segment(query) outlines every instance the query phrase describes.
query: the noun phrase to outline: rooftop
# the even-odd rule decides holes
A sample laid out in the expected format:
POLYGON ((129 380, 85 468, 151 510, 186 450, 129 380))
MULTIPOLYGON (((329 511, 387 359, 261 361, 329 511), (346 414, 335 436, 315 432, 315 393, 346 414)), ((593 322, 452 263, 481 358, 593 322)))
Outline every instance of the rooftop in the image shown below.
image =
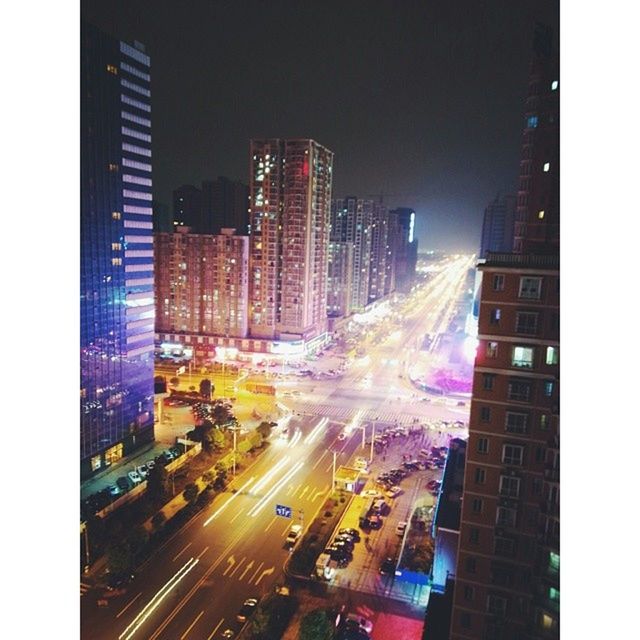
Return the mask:
POLYGON ((530 268, 559 269, 560 265, 560 257, 556 254, 550 254, 546 255, 536 254, 497 253, 489 252, 484 260, 478 261, 478 268, 481 269, 488 267, 497 267, 530 268))

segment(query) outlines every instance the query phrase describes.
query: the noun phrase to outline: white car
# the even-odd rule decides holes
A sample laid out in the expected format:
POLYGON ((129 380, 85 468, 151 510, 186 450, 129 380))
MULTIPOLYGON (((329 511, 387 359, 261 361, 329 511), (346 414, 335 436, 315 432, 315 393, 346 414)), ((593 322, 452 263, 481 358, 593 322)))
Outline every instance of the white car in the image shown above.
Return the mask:
POLYGON ((374 489, 369 489, 364 491, 360 494, 362 497, 369 498, 377 498, 375 499, 382 497, 381 493, 378 491, 374 489))
POLYGON ((346 616, 345 621, 350 622, 357 623, 359 627, 369 635, 372 633, 373 628, 373 624, 371 620, 363 616, 353 613, 351 613, 346 616))
POLYGON ((133 470, 133 471, 128 472, 127 475, 133 484, 136 485, 142 482, 142 478, 141 477, 137 471, 133 470))
POLYGON ((297 542, 300 537, 302 530, 302 525, 298 524, 294 524, 296 525, 292 525, 286 539, 286 544, 289 548, 293 548, 297 542))
POLYGON ((407 526, 407 522, 406 521, 403 521, 399 522, 396 528, 396 533, 397 535, 402 537, 403 536, 407 526))
POLYGON ((386 492, 387 497, 391 498, 395 498, 399 495, 403 493, 403 492, 402 488, 396 485, 396 486, 389 487, 391 488, 386 492))

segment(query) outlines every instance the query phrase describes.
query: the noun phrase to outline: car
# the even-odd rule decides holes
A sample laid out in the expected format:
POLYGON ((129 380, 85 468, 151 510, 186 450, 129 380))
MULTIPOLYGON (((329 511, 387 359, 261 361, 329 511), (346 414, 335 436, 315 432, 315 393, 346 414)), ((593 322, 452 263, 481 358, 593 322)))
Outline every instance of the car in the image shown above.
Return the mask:
POLYGON ((353 542, 349 542, 342 540, 334 539, 330 545, 330 548, 333 550, 340 551, 349 556, 353 555, 353 549, 354 545, 353 542))
POLYGON ((162 456, 167 463, 168 463, 174 460, 176 456, 169 450, 167 450, 162 453, 162 456))
POLYGON ((351 528, 342 528, 337 532, 340 534, 347 534, 353 536, 353 537, 356 542, 360 542, 360 535, 357 529, 351 528))
POLYGON ((383 520, 380 516, 376 515, 372 515, 367 518, 367 523, 369 528, 376 530, 381 528, 383 523, 383 520))
POLYGON ((241 608, 236 617, 239 622, 245 622, 255 611, 258 603, 258 599, 254 598, 247 598, 244 602, 241 608))
POLYGON ((302 531, 302 525, 298 524, 294 524, 296 525, 292 525, 286 539, 285 544, 290 549, 294 547, 301 535, 302 531))
POLYGON ((110 494, 110 495, 114 497, 119 495, 122 494, 123 490, 116 484, 117 485, 112 485, 108 487, 110 494))
POLYGON ((364 491, 360 494, 362 497, 369 498, 377 498, 381 497, 381 493, 378 490, 374 489, 369 489, 364 491))
POLYGON ((155 460, 150 460, 145 463, 148 470, 152 470, 155 466, 155 460))
POLYGON ((379 573, 383 575, 392 575, 395 571, 395 560, 391 557, 387 557, 381 564, 379 568, 379 573))
POLYGON ((135 577, 135 573, 129 573, 126 572, 122 573, 107 573, 106 583, 107 589, 110 591, 121 589, 132 581, 135 577))
POLYGON ((367 634, 371 634, 373 630, 373 622, 369 619, 365 617, 355 613, 348 613, 345 619, 345 623, 353 622, 353 623, 357 624, 360 629, 364 630, 367 634))
POLYGON ((405 531, 407 527, 407 522, 405 521, 400 521, 397 525, 395 530, 396 534, 397 535, 401 537, 404 536, 405 531))
POLYGON ((146 479, 149 473, 149 470, 145 464, 143 464, 136 468, 137 473, 138 472, 142 479, 146 479))
POLYGON ((235 637, 235 632, 231 629, 226 629, 226 630, 222 632, 221 637, 224 638, 231 638, 235 637))
POLYGON ((403 489, 396 485, 390 488, 386 493, 387 497, 391 498, 395 498, 399 495, 403 493, 403 489))
POLYGON ((117 478, 116 483, 116 485, 123 491, 121 492, 125 492, 129 490, 131 485, 127 477, 123 476, 117 478))
POLYGON ((136 485, 142 482, 142 478, 138 473, 137 471, 133 470, 127 473, 128 478, 129 478, 134 485, 136 485))
POLYGON ((343 548, 349 551, 349 552, 353 552, 355 542, 349 536, 345 535, 338 535, 333 539, 332 546, 339 548, 343 548))

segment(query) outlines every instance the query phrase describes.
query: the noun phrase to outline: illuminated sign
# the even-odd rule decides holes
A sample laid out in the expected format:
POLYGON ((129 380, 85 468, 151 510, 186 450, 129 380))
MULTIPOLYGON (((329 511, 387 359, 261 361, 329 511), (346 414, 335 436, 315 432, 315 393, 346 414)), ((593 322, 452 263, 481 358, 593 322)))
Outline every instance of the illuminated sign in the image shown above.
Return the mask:
POLYGON ((415 212, 412 211, 411 214, 410 218, 409 235, 409 243, 412 243, 414 238, 414 232, 415 216, 415 212))
POLYGON ((300 354, 304 354, 304 341, 298 340, 299 341, 285 342, 272 342, 270 352, 274 354, 289 355, 300 354))

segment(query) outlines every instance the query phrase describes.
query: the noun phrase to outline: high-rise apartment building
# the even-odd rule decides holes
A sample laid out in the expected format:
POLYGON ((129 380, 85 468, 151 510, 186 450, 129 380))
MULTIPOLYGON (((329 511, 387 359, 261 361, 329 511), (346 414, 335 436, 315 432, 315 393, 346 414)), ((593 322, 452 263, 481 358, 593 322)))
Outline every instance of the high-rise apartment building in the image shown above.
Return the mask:
POLYGON ((220 235, 192 234, 185 226, 174 233, 155 233, 156 292, 156 332, 195 335, 210 335, 243 338, 248 334, 248 280, 249 240, 247 236, 234 235, 234 229, 223 229, 220 235))
POLYGON ((184 226, 190 228, 193 232, 202 233, 202 192, 196 187, 192 185, 183 185, 173 191, 173 224, 175 228, 184 226))
POLYGON ((489 252, 507 253, 512 251, 513 247, 515 210, 516 206, 516 197, 508 195, 503 197, 497 196, 486 208, 484 213, 480 254, 480 258, 486 257, 489 252))
MULTIPOLYGON (((529 640, 559 637, 559 403, 560 399, 559 352, 559 202, 556 176, 548 175, 558 170, 558 136, 534 133, 551 117, 548 104, 558 100, 558 60, 547 31, 537 30, 523 151, 521 186, 519 195, 515 253, 490 253, 478 267, 482 273, 478 335, 479 343, 475 363, 451 629, 451 639, 529 640), (549 85, 543 92, 555 92, 555 97, 536 102, 542 110, 534 111, 530 95, 543 93, 542 84, 549 85), (541 211, 532 217, 526 212, 541 211)), ((557 126, 557 112, 549 124, 557 126)))
POLYGON ((354 245, 347 242, 329 242, 329 249, 327 283, 327 315, 331 317, 349 316, 351 312, 351 294, 353 274, 353 265, 354 245))
POLYGON ((348 242, 354 246, 353 263, 353 272, 351 294, 351 312, 361 311, 368 305, 369 298, 370 267, 372 252, 372 228, 375 203, 371 200, 360 199, 355 196, 348 196, 341 199, 337 199, 332 202, 331 217, 331 242, 348 242))
POLYGON ((153 246, 150 60, 142 45, 122 42, 83 22, 81 28, 81 279, 80 287, 81 341, 81 475, 86 477, 116 461, 154 437, 153 424, 154 289, 153 246))
POLYGON ((415 235, 415 219, 416 215, 413 209, 401 207, 391 211, 397 218, 397 228, 398 232, 396 249, 395 264, 395 272, 396 288, 400 291, 406 292, 410 290, 414 282, 417 262, 418 241, 415 235))
POLYGON ((251 141, 250 160, 250 275, 249 287, 250 307, 250 333, 252 337, 283 340, 310 340, 326 333, 326 286, 330 217, 333 153, 312 139, 261 139, 251 141))
POLYGON ((369 281, 368 302, 370 303, 381 298, 385 295, 386 281, 388 276, 387 263, 390 256, 389 219, 389 214, 386 206, 381 203, 374 203, 373 209, 371 233, 371 257, 369 269, 369 281))
POLYGON ((215 180, 202 182, 201 196, 202 200, 202 225, 201 232, 216 235, 220 234, 223 228, 233 228, 241 235, 246 235, 248 231, 248 201, 249 191, 248 186, 238 181, 233 181, 224 177, 219 177, 215 180))

